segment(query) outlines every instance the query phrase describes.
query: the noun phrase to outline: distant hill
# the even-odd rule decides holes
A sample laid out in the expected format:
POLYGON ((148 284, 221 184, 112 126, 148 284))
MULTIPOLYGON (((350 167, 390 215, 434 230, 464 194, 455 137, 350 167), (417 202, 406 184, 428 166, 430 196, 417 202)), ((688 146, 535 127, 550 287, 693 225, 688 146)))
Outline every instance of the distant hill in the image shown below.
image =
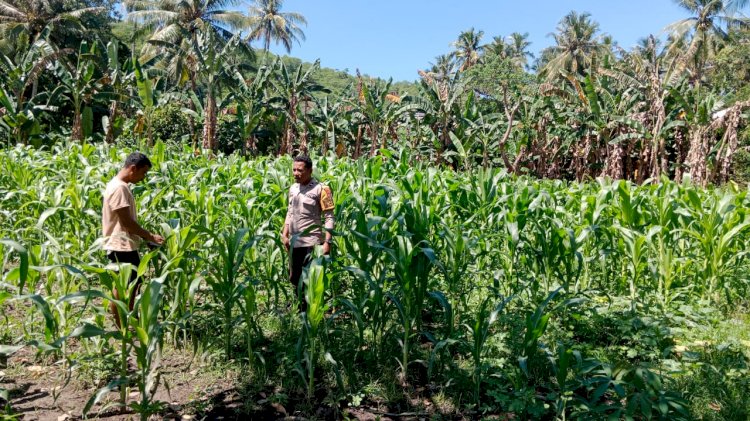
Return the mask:
MULTIPOLYGON (((357 77, 348 73, 347 71, 321 67, 315 74, 315 80, 322 85, 330 90, 334 96, 340 96, 349 86, 356 86, 357 82, 357 77)), ((400 81, 396 82, 394 81, 391 86, 391 90, 400 94, 405 94, 416 95, 418 92, 418 85, 413 82, 400 81)), ((302 65, 305 70, 313 63, 305 62, 297 58, 285 55, 280 58, 287 67, 295 69, 302 65)), ((273 57, 274 53, 265 53, 261 51, 255 51, 258 56, 258 61, 262 61, 264 56, 273 57)), ((379 80, 385 82, 383 79, 372 77, 366 74, 361 74, 365 81, 379 80)))
MULTIPOLYGON (((357 82, 356 76, 350 74, 346 71, 322 67, 314 76, 317 82, 330 90, 333 96, 340 96, 349 86, 356 86, 357 82)), ((116 21, 112 23, 112 34, 127 46, 139 50, 147 40, 148 34, 138 33, 133 23, 126 21, 116 21)), ((418 91, 417 83, 402 81, 394 81, 391 86, 391 90, 401 95, 405 94, 416 95, 418 91)), ((295 57, 285 55, 281 57, 287 67, 295 69, 301 65, 305 69, 313 64, 305 62, 295 57)), ((275 55, 269 52, 267 53, 260 50, 255 50, 257 56, 256 61, 261 62, 275 55)), ((381 78, 373 78, 363 73, 362 77, 367 81, 381 78)))

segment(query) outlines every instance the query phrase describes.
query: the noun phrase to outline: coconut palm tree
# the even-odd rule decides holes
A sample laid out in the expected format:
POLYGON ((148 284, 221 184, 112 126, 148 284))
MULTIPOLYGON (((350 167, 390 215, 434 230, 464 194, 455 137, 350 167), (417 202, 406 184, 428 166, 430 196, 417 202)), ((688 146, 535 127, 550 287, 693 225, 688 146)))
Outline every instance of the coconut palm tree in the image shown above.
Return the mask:
POLYGON ((0 38, 7 41, 17 42, 17 36, 23 33, 29 40, 33 40, 46 28, 51 29, 48 39, 57 45, 63 46, 66 36, 84 31, 79 19, 87 14, 102 13, 106 10, 101 7, 80 7, 78 3, 59 0, 0 0, 0 38))
POLYGON ((434 63, 430 63, 431 67, 428 72, 437 80, 446 80, 451 78, 456 71, 456 63, 453 56, 449 54, 445 54, 436 57, 434 63))
POLYGON ((603 37, 599 33, 599 24, 592 20, 590 14, 572 11, 563 18, 558 25, 556 33, 549 34, 555 39, 556 45, 548 48, 542 54, 542 60, 546 61, 540 72, 549 79, 557 78, 561 70, 576 74, 584 74, 591 64, 594 57, 602 53, 606 53, 608 50, 602 41, 603 37))
POLYGON ((125 0, 129 20, 143 25, 143 29, 154 31, 150 40, 152 45, 158 45, 159 42, 164 41, 176 44, 183 40, 188 40, 196 49, 199 33, 208 31, 212 32, 220 38, 226 40, 230 39, 236 32, 247 28, 248 22, 247 17, 240 12, 227 9, 240 4, 240 0, 125 0))
POLYGON ((470 29, 459 34, 458 40, 453 43, 453 45, 457 50, 453 53, 458 59, 461 65, 459 70, 464 71, 479 63, 481 55, 485 47, 485 46, 481 44, 481 40, 484 34, 484 31, 477 31, 473 28, 470 29))
POLYGON ((677 58, 679 64, 678 69, 682 71, 688 68, 693 71, 693 81, 699 83, 706 63, 722 46, 729 36, 728 30, 734 28, 750 28, 750 20, 740 14, 739 10, 747 4, 747 0, 674 0, 680 7, 688 12, 691 16, 673 23, 666 27, 665 31, 670 34, 671 42, 669 48, 669 53, 677 58))
POLYGON ((127 19, 143 25, 143 30, 152 30, 153 34, 144 48, 144 55, 148 57, 164 52, 167 58, 161 63, 172 77, 180 83, 190 82, 191 90, 197 94, 200 90, 199 84, 203 82, 205 101, 204 110, 203 147, 212 149, 216 148, 216 118, 217 114, 216 91, 217 87, 212 85, 226 73, 226 68, 218 63, 211 63, 215 59, 227 60, 227 56, 236 52, 250 54, 249 48, 243 43, 237 43, 239 31, 248 28, 248 18, 240 12, 224 9, 239 5, 239 0, 126 0, 125 4, 129 12, 127 19))
POLYGON ((250 33, 247 40, 262 40, 264 52, 269 50, 271 41, 273 41, 277 44, 281 42, 287 52, 291 52, 292 44, 295 40, 299 44, 300 40, 305 40, 305 35, 299 25, 306 25, 307 21, 301 14, 294 12, 280 12, 283 5, 283 0, 254 0, 249 11, 249 21, 250 33))
POLYGON ((522 34, 517 32, 510 33, 508 46, 509 48, 509 56, 514 62, 522 67, 527 67, 529 57, 533 58, 533 54, 528 50, 531 44, 532 43, 528 40, 529 36, 528 32, 522 34))
POLYGON ((486 55, 492 55, 499 56, 505 59, 508 55, 510 47, 507 42, 505 37, 499 36, 494 36, 492 42, 486 45, 484 50, 486 55))
POLYGON ((524 68, 528 67, 528 58, 534 56, 527 50, 532 43, 528 41, 529 33, 522 34, 514 31, 509 37, 493 37, 493 41, 484 47, 485 54, 490 55, 498 56, 504 59, 509 59, 513 63, 519 67, 524 68))

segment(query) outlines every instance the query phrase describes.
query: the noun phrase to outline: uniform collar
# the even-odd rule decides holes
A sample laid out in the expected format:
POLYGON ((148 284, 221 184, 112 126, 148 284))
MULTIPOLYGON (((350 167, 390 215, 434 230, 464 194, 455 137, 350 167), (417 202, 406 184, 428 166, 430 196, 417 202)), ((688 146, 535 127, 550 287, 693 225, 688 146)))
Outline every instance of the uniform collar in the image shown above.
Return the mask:
POLYGON ((308 184, 304 185, 300 183, 297 183, 299 187, 301 190, 306 189, 304 190, 309 189, 313 187, 318 183, 316 179, 315 178, 311 178, 310 182, 308 184))

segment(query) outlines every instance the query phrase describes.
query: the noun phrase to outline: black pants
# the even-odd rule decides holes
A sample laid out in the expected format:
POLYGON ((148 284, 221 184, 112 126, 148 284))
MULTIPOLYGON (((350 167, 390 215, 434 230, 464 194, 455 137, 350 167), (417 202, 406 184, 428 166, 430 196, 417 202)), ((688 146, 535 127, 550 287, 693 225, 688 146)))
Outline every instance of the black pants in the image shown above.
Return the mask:
POLYGON ((136 268, 131 272, 130 283, 136 282, 137 277, 137 269, 140 264, 140 257, 138 251, 109 251, 107 255, 108 259, 113 263, 127 263, 131 264, 136 268))
POLYGON ((299 311, 303 312, 307 310, 307 304, 303 295, 304 291, 304 288, 300 281, 301 275, 304 268, 306 266, 311 262, 313 247, 297 247, 291 249, 290 262, 290 281, 295 289, 295 295, 298 299, 298 307, 299 311))

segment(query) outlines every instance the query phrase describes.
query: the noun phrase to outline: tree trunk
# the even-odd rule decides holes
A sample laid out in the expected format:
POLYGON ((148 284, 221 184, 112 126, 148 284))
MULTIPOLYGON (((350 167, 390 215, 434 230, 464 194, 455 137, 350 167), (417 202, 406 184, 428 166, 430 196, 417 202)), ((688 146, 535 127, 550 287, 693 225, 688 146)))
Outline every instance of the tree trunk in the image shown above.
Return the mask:
POLYGON ((72 140, 79 141, 83 141, 82 122, 82 118, 80 110, 76 109, 74 112, 74 116, 72 128, 71 135, 72 140))
POLYGON ((358 159, 361 155, 362 132, 362 125, 359 125, 357 131, 357 135, 355 143, 354 158, 354 159, 358 159))
POLYGON ((115 122, 117 117, 118 107, 118 101, 112 101, 110 105, 109 120, 109 126, 106 133, 105 142, 108 144, 113 144, 116 139, 114 127, 115 122))
POLYGON ((308 155, 308 134, 307 130, 304 130, 300 138, 300 153, 306 155, 308 155))
POLYGON ((370 123, 369 129, 371 141, 371 147, 369 155, 370 157, 374 157, 375 156, 377 152, 378 134, 377 135, 378 130, 377 125, 371 124, 370 123))
POLYGON ((690 131, 690 144, 686 160, 686 164, 689 169, 689 173, 691 177, 692 182, 697 185, 704 186, 705 182, 707 151, 706 128, 698 126, 690 131))
POLYGON ((204 126, 202 147, 205 149, 216 150, 216 135, 217 117, 216 102, 212 92, 208 91, 206 98, 206 104, 204 114, 204 126))

